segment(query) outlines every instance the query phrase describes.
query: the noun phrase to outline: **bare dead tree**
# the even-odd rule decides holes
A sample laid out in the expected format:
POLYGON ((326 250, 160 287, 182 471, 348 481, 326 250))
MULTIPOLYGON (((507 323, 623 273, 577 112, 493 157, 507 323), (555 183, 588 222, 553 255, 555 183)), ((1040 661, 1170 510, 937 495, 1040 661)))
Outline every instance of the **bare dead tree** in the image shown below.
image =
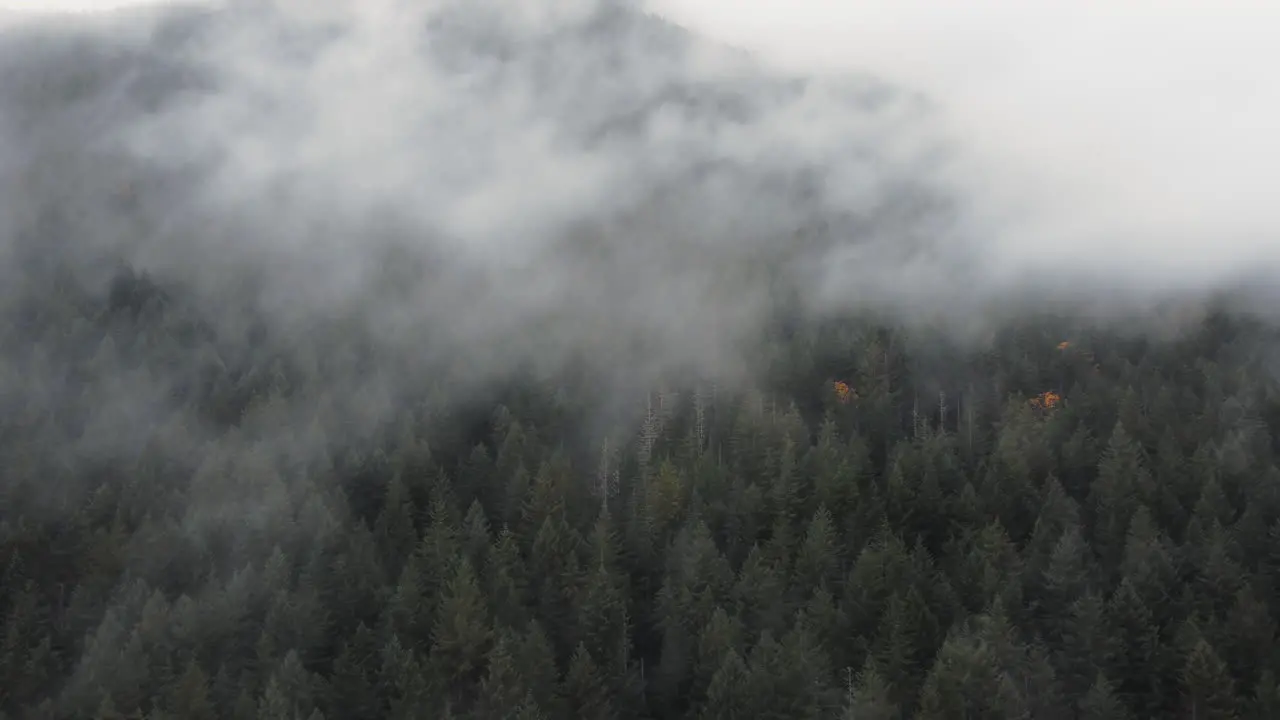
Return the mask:
POLYGON ((968 450, 971 455, 973 451, 973 444, 974 440, 973 435, 974 424, 973 409, 973 386, 970 385, 969 391, 966 395, 968 402, 964 405, 967 412, 966 427, 968 443, 968 450))
POLYGON ((608 436, 602 442, 599 465, 597 469, 595 491, 600 500, 602 513, 607 513, 609 498, 616 495, 619 491, 620 479, 620 470, 615 462, 608 436))
POLYGON ((919 408, 919 398, 918 393, 913 393, 912 426, 912 436, 913 440, 918 438, 920 432, 921 426, 919 408))
POLYGON ((706 439, 706 398, 700 386, 695 392, 694 397, 694 430, 698 453, 701 453, 705 445, 706 439))
POLYGON ((637 454, 641 465, 642 473, 647 473, 654 445, 661 432, 662 421, 660 411, 662 397, 659 392, 659 408, 655 408, 653 401, 653 396, 651 392, 647 397, 647 405, 645 418, 640 431, 640 446, 637 454))

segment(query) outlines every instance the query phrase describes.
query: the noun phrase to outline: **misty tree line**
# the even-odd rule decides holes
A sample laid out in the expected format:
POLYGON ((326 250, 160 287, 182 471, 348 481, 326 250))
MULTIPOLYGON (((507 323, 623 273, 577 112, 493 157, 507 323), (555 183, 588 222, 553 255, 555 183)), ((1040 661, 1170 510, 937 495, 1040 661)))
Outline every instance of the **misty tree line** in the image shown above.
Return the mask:
POLYGON ((218 335, 180 295, 126 272, 102 298, 69 281, 44 283, 6 308, 5 413, 0 426, 0 705, 6 718, 770 718, 1114 720, 1169 717, 1220 720, 1280 717, 1280 655, 1274 642, 1280 603, 1280 474, 1275 464, 1280 385, 1272 366, 1275 331, 1247 318, 1215 311, 1190 334, 1168 342, 1046 320, 1011 325, 980 351, 944 349, 922 333, 851 320, 780 323, 772 337, 765 388, 706 383, 648 393, 632 433, 593 432, 592 400, 609 391, 579 376, 518 378, 493 389, 492 401, 466 406, 428 382, 368 432, 336 384, 376 366, 336 340, 308 350, 271 349, 270 329, 247 322, 243 336, 218 335), (95 426, 94 403, 157 386, 136 411, 95 426), (1064 398, 1052 409, 1028 401, 1050 389, 1064 398))

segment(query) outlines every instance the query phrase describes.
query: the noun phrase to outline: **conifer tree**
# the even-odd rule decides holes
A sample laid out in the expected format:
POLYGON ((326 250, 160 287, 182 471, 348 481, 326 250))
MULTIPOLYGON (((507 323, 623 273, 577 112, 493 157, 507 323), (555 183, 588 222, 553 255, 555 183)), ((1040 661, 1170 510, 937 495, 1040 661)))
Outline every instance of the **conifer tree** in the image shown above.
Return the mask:
POLYGON ((1208 720, 1234 720, 1238 717, 1235 690, 1226 666, 1207 642, 1201 639, 1191 650, 1186 659, 1182 675, 1185 710, 1190 717, 1208 720))

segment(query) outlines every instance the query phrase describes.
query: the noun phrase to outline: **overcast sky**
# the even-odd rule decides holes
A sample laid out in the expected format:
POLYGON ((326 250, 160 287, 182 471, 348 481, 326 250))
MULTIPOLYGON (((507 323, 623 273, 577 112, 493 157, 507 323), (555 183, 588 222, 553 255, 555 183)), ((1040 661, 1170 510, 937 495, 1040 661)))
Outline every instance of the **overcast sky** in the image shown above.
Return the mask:
MULTIPOLYGON (((415 380, 403 369, 450 365, 477 387, 529 361, 554 370, 586 358, 611 379, 608 403, 621 407, 669 378, 690 372, 737 383, 770 359, 755 343, 772 318, 772 283, 836 311, 870 307, 941 325, 977 341, 1004 315, 1080 301, 1127 321, 1127 307, 1221 288, 1252 272, 1252 280, 1280 278, 1280 215, 1275 198, 1280 151, 1280 3, 1124 3, 861 0, 635 0, 696 31, 803 74, 857 72, 923 91, 938 113, 920 115, 899 93, 872 103, 840 83, 780 84, 730 53, 666 37, 646 21, 558 34, 591 16, 597 0, 245 0, 255 12, 230 13, 185 50, 212 90, 178 94, 144 114, 129 115, 111 93, 48 127, 106 133, 111 146, 147 169, 140 178, 185 178, 142 195, 136 218, 118 211, 112 172, 59 175, 55 200, 77 211, 58 216, 85 248, 110 247, 156 277, 206 293, 224 326, 238 332, 244 274, 261 283, 250 300, 282 338, 302 335, 332 318, 349 319, 378 343, 379 370, 336 382, 365 419, 388 410, 415 380), (917 211, 921 185, 962 207, 917 211), (669 101, 672 87, 708 102, 669 101)), ((33 0, 8 7, 86 9, 86 3, 33 0)), ((9 226, 32 213, 0 212, 0 250, 9 226)), ((139 413, 135 400, 102 423, 139 413)), ((0 148, 23 150, 26 136, 0 148)))
MULTIPOLYGON (((1280 267, 1280 216, 1274 200, 1280 121, 1280 3, 1242 1, 1089 3, 1061 0, 1028 2, 892 0, 645 0, 651 8, 707 35, 746 47, 768 60, 804 71, 866 71, 924 89, 943 109, 939 131, 957 139, 963 157, 953 170, 973 191, 974 210, 1004 221, 997 261, 1016 273, 1030 267, 1078 268, 1091 273, 1147 273, 1175 283, 1200 284, 1236 272, 1280 267), (1114 262, 1099 267, 1094 258, 1104 251, 1114 262)), ((123 5, 125 0, 10 0, 4 5, 28 9, 83 9, 123 5)))
POLYGON ((163 0, 3 0, 0 4, 0 9, 34 12, 42 11, 47 12, 87 12, 107 10, 140 5, 157 4, 163 0))
POLYGON ((1152 271, 1192 273, 1227 271, 1280 258, 1280 217, 1274 199, 1280 144, 1280 2, 999 2, 975 0, 960 2, 829 0, 651 0, 654 7, 683 23, 799 69, 866 69, 919 86, 943 105, 949 131, 962 138, 976 183, 984 187, 991 203, 1017 198, 1033 205, 1026 230, 1004 239, 1017 250, 1056 263, 1103 251, 1151 264, 1152 271))

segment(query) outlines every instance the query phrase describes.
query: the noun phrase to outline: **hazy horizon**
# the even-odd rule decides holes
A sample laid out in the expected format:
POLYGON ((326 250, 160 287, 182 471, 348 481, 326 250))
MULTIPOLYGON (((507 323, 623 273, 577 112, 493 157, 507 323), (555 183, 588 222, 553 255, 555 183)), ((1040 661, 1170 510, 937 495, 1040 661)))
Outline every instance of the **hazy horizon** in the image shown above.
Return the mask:
MULTIPOLYGON (((712 0, 646 0, 645 7, 714 41, 742 47, 767 64, 801 75, 864 74, 927 97, 932 111, 920 141, 946 142, 948 182, 965 193, 964 203, 986 245, 983 259, 995 276, 1077 273, 1111 284, 1143 282, 1155 287, 1196 290, 1234 280, 1236 275, 1276 270, 1280 257, 1280 219, 1267 202, 1273 173, 1266 160, 1280 154, 1280 141, 1270 129, 1280 125, 1280 84, 1267 79, 1280 64, 1280 51, 1269 41, 1280 28, 1280 8, 1261 3, 1168 2, 1157 13, 1130 6, 1081 6, 1056 0, 1020 6, 986 0, 957 7, 917 0, 893 3, 757 0, 746 4, 712 0)), ((342 2, 324 11, 333 21, 361 23, 368 33, 397 33, 413 23, 373 26, 384 13, 432 12, 450 3, 424 3, 416 9, 383 0, 361 4, 361 11, 340 21, 342 2)), ((40 1, 0 4, 9 10, 86 11, 167 4, 159 0, 40 1)), ((276 2, 294 22, 313 22, 322 12, 305 3, 276 2)), ((527 5, 563 13, 588 4, 578 0, 548 0, 527 5)), ((827 132, 829 122, 814 117, 813 133, 827 132)), ((381 52, 365 63, 396 62, 381 52)), ((217 1, 168 4, 227 6, 217 1)), ((381 76, 393 68, 376 65, 381 76)))
MULTIPOLYGON (((492 0, 277 2, 179 4, 216 8, 213 13, 168 13, 161 4, 135 14, 47 15, 14 32, 69 79, 92 69, 96 89, 68 109, 10 98, 0 125, 12 138, 0 167, 17 184, 4 235, 16 239, 55 197, 73 260, 93 274, 97 257, 117 257, 164 280, 200 288, 231 324, 245 322, 230 309, 252 301, 285 337, 328 317, 356 323, 396 353, 457 353, 481 378, 526 361, 556 367, 582 354, 644 386, 670 373, 749 374, 774 287, 790 288, 802 308, 820 312, 878 311, 978 339, 1011 314, 1067 308, 1105 321, 1239 287, 1267 291, 1280 267, 1280 220, 1266 201, 1280 115, 1280 84, 1268 83, 1268 29, 1280 14, 1261 7, 1173 5, 1158 15, 1122 9, 1070 11, 1060 2, 1015 10, 982 2, 962 12, 916 1, 877 8, 861 4, 626 0, 543 0, 511 6, 492 0), (632 12, 641 8, 669 18, 692 35, 632 12), (117 202, 127 184, 133 205, 123 212, 117 202), (87 40, 60 50, 59 35, 87 40)), ((18 78, 47 72, 14 57, 6 71, 18 78)))
POLYGON ((1275 585, 1280 361, 1280 222, 1269 201, 1280 114, 1278 9, 1240 4, 1070 7, 1061 1, 1030 5, 682 0, 226 0, 91 12, 89 3, 0 8, 0 462, 0 567, 6 575, 0 665, 0 710, 27 703, 41 717, 294 717, 445 716, 602 717, 629 704, 639 717, 695 717, 702 709, 808 717, 835 708, 856 667, 893 671, 865 704, 849 690, 845 710, 886 717, 950 698, 933 716, 1122 715, 1120 702, 1160 717, 1177 697, 1233 718, 1235 697, 1266 716, 1280 689, 1272 670, 1236 687, 1225 662, 1263 664, 1274 625, 1262 598, 1275 585), (1072 630, 1118 632, 1126 649, 1067 643, 1072 630), (826 668, 824 640, 845 654, 826 668), (561 698, 594 697, 591 713, 561 698), (524 625, 518 647, 500 638, 524 625))

